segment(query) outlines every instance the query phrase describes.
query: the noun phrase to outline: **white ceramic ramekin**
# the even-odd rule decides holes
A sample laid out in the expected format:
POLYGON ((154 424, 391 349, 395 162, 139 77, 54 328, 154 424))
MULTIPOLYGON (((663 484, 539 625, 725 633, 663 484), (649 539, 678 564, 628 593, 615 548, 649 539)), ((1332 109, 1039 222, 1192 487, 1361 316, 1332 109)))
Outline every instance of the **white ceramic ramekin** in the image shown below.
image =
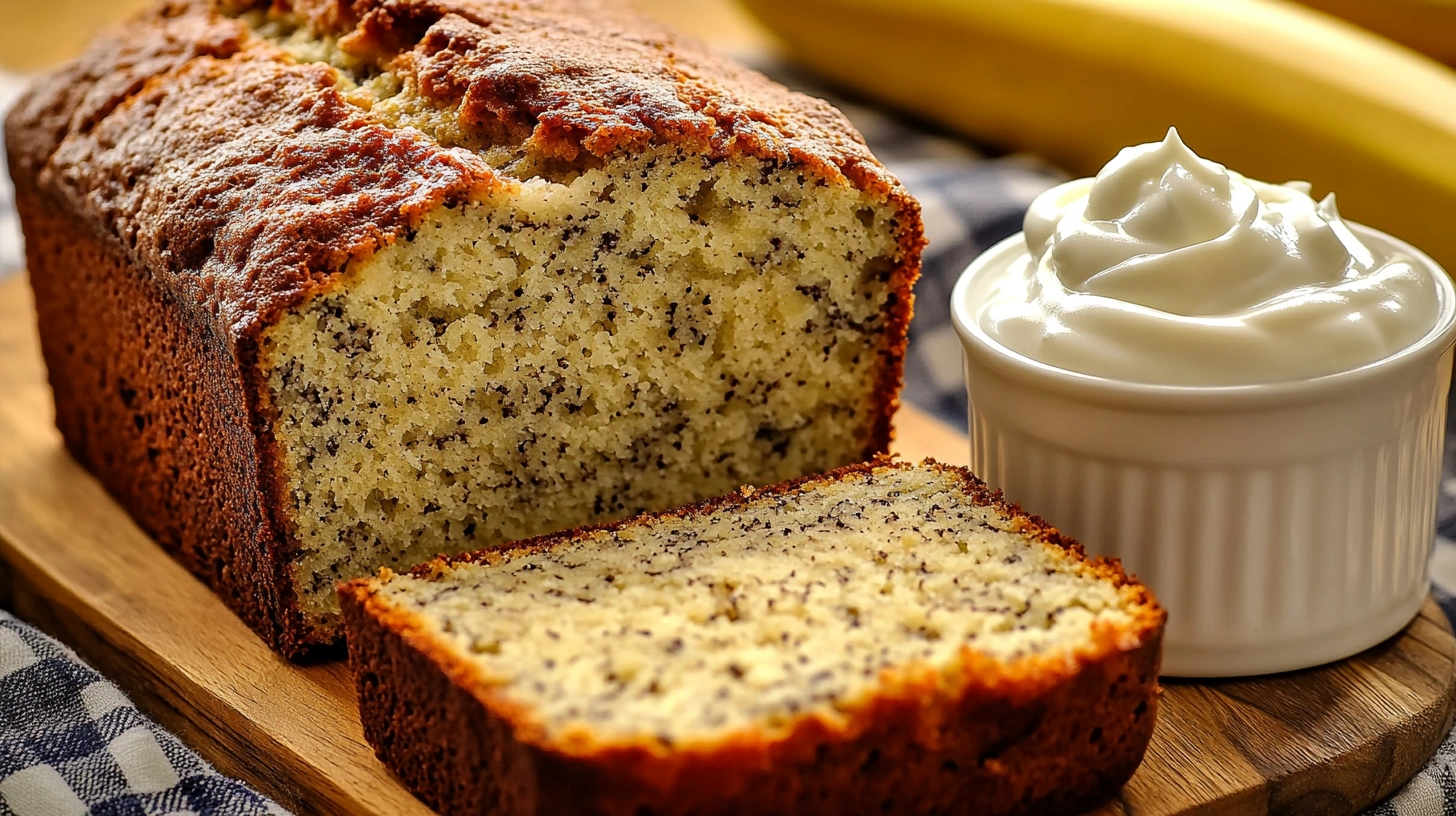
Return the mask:
POLYGON ((970 265, 953 290, 952 315, 965 352, 973 470, 990 484, 1100 555, 1115 556, 1152 588, 1169 613, 1163 662, 1164 675, 1213 677, 1264 674, 1313 666, 1356 654, 1398 632, 1416 615, 1426 595, 1456 326, 1456 291, 1436 262, 1403 242, 1367 227, 1350 225, 1364 241, 1410 254, 1437 275, 1442 302, 1439 323, 1418 343, 1385 360, 1351 371, 1313 379, 1234 387, 1154 386, 1090 377, 1041 364, 997 344, 975 320, 988 284, 1025 245, 1020 234, 993 247, 970 265))

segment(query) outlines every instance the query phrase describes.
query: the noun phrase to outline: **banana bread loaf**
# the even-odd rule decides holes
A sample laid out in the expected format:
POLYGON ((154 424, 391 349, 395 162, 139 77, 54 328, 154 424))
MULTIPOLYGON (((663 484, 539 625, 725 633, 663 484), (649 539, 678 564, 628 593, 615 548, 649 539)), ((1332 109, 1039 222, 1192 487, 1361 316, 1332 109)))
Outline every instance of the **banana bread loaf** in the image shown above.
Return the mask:
POLYGON ((339 636, 336 582, 396 565, 679 504, 862 460, 887 447, 922 242, 918 208, 835 110, 687 46, 650 24, 591 0, 171 0, 101 38, 84 57, 39 82, 7 120, 5 132, 59 427, 69 448, 154 536, 282 653, 296 657, 339 636))
POLYGON ((1137 767, 1153 729, 1164 614, 1147 591, 1112 562, 1086 561, 1080 546, 1002 502, 964 469, 879 462, 586 531, 560 534, 345 585, 340 590, 366 737, 381 757, 425 802, 448 814, 977 814, 1080 812, 1113 794, 1137 767))

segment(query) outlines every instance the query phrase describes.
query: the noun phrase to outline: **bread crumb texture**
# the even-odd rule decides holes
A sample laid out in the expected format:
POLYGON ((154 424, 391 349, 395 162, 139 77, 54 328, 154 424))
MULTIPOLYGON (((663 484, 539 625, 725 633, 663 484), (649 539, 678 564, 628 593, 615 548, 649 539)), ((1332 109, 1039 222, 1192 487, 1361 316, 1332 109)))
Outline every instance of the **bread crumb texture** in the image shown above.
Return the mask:
POLYGON ((394 74, 364 67, 282 17, 250 14, 255 30, 303 60, 334 64, 351 99, 385 122, 421 130, 446 144, 477 151, 503 174, 503 186, 472 201, 442 205, 405 237, 350 270, 345 282, 292 312, 264 334, 263 351, 298 552, 292 566, 306 617, 325 626, 337 623, 336 582, 393 566, 686 503, 748 484, 766 484, 859 461, 870 438, 894 292, 889 281, 897 262, 896 209, 845 183, 746 157, 716 161, 666 145, 600 159, 583 153, 571 161, 532 154, 519 145, 472 143, 452 113, 394 74))
POLYGON ((465 563, 390 578, 380 584, 375 604, 407 613, 440 648, 475 668, 517 724, 556 744, 585 733, 604 743, 654 741, 670 748, 717 743, 734 730, 782 731, 800 717, 815 716, 834 722, 881 692, 888 673, 926 666, 952 688, 969 650, 1007 663, 1029 655, 1070 660, 1094 643, 1094 627, 1132 628, 1146 613, 1147 596, 1135 585, 1121 586, 1074 554, 1020 530, 1024 523, 975 502, 957 470, 884 467, 684 518, 667 516, 557 544, 547 551, 522 550, 495 564, 465 563))

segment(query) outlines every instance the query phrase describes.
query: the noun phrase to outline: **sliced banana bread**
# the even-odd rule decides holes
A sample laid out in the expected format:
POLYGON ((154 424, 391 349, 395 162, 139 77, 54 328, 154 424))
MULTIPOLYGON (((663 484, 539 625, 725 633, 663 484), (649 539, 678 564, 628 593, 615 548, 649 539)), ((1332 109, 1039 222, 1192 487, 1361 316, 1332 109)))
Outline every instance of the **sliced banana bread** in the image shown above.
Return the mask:
POLYGON ((1000 500, 964 469, 879 462, 594 529, 565 533, 346 584, 340 590, 366 736, 382 758, 424 801, 449 814, 1049 813, 1077 811, 1112 795, 1137 767, 1153 729, 1164 613, 1145 589, 1113 563, 1085 560, 1080 546, 1000 500))
POLYGON ((101 38, 84 57, 39 82, 7 120, 6 137, 59 426, 69 448, 148 529, 284 654, 298 655, 339 635, 335 582, 375 570, 692 501, 859 461, 887 447, 922 240, 918 208, 836 111, 718 59, 607 3, 579 0, 170 0, 101 38))

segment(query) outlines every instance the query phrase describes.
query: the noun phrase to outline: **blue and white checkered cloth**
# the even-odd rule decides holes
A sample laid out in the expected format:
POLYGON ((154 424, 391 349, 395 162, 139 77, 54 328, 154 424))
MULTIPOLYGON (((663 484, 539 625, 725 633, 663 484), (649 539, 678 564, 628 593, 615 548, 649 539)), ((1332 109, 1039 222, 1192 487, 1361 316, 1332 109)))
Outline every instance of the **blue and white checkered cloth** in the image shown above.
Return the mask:
MULTIPOLYGON (((65 814, 280 814, 284 811, 240 783, 221 776, 177 740, 138 713, 117 688, 84 666, 68 649, 0 611, 0 816, 61 816, 65 814)), ((929 245, 917 297, 906 369, 905 399, 957 427, 966 427, 966 398, 962 382, 960 346, 949 321, 949 294, 955 279, 974 256, 995 242, 1019 230, 1023 211, 1035 196, 1064 177, 1054 169, 1026 157, 988 158, 962 142, 909 126, 878 111, 838 100, 878 155, 922 203, 929 245)), ((1456 816, 1456 742, 1449 738, 1425 770, 1394 796, 1369 812, 1375 816, 1456 816)), ((1448 440, 1433 569, 1436 596, 1449 616, 1456 617, 1456 599, 1442 588, 1456 589, 1456 437, 1448 440)), ((0 171, 0 275, 21 268, 23 255, 8 182, 0 171)), ((781 80, 826 97, 809 79, 775 65, 767 68, 781 80)), ((19 85, 0 74, 0 112, 19 85)))
POLYGON ((133 816, 139 814, 237 814, 241 816, 287 816, 285 811, 239 782, 220 775, 173 736, 143 717, 116 686, 82 663, 71 651, 5 612, 0 612, 0 813, 4 816, 133 816))

